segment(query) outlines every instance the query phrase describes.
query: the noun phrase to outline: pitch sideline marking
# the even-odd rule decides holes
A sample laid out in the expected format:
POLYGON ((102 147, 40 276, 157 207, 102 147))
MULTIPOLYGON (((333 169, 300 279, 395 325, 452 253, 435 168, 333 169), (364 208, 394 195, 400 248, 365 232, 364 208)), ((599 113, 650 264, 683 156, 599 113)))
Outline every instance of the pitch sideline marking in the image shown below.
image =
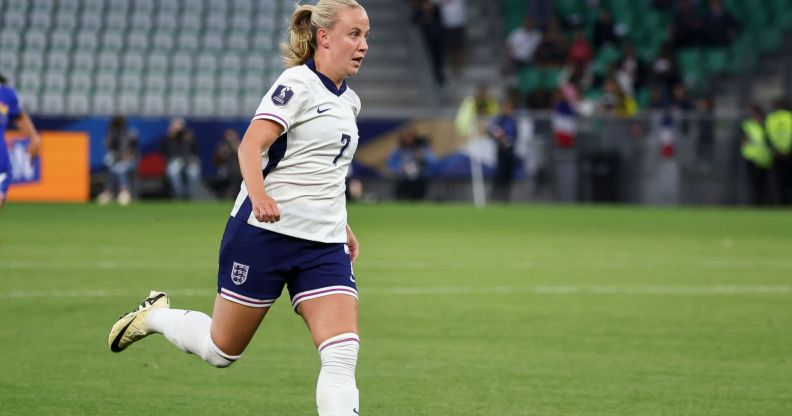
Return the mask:
MULTIPOLYGON (((753 294, 768 295, 792 294, 792 285, 727 285, 705 286, 560 286, 542 286, 520 287, 503 286, 485 287, 412 287, 366 288, 360 290, 361 295, 400 295, 404 296, 417 295, 447 295, 470 294, 476 295, 497 294, 576 295, 584 294, 589 295, 739 295, 753 294)), ((94 290, 34 291, 18 291, 0 292, 0 299, 61 298, 88 298, 121 297, 139 295, 142 291, 95 289, 94 290)), ((178 288, 165 291, 173 296, 196 297, 210 296, 214 292, 210 289, 188 288, 178 288)))

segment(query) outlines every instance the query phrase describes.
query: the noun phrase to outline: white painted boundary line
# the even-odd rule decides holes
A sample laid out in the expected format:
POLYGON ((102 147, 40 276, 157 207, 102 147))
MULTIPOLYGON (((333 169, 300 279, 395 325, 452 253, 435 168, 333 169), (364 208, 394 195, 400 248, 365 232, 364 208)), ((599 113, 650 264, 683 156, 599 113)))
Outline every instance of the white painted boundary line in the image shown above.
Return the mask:
MULTIPOLYGON (((434 295, 458 295, 469 294, 476 295, 499 294, 572 295, 584 294, 589 295, 767 295, 792 294, 792 285, 718 285, 716 286, 543 286, 521 287, 498 286, 492 287, 412 287, 364 288, 360 290, 361 295, 392 295, 411 296, 434 295)), ((63 298, 91 298, 122 297, 144 295, 144 291, 117 290, 94 290, 34 291, 18 291, 0 292, 0 299, 63 298)), ((183 288, 165 290, 170 296, 185 297, 211 297, 215 292, 211 289, 183 288)))

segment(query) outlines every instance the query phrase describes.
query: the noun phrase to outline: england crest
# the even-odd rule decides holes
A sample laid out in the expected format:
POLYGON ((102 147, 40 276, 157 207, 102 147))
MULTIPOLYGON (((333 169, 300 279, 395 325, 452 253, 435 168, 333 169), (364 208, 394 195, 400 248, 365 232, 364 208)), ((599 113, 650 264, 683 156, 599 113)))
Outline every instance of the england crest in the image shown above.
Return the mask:
POLYGON ((294 93, 290 87, 282 85, 278 85, 271 97, 273 103, 277 106, 285 106, 289 102, 292 97, 294 93))
POLYGON ((232 267, 231 278, 234 284, 239 285, 243 284, 246 280, 248 275, 249 267, 250 266, 234 262, 232 267))

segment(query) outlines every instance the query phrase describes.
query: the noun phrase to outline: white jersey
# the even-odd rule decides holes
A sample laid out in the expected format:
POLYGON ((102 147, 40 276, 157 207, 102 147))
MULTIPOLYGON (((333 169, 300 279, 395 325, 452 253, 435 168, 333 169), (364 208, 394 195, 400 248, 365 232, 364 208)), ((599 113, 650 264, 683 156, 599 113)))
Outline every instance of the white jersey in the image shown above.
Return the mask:
POLYGON ((248 214, 246 220, 248 224, 282 234, 308 240, 332 243, 345 243, 347 218, 345 194, 345 179, 359 140, 356 118, 361 108, 359 97, 345 83, 339 88, 328 78, 315 70, 315 65, 312 60, 305 64, 285 70, 274 83, 261 102, 253 119, 264 119, 276 122, 284 128, 284 133, 261 155, 266 194, 276 201, 281 214, 280 222, 273 223, 261 223, 249 211, 248 190, 243 183, 231 215, 248 214))

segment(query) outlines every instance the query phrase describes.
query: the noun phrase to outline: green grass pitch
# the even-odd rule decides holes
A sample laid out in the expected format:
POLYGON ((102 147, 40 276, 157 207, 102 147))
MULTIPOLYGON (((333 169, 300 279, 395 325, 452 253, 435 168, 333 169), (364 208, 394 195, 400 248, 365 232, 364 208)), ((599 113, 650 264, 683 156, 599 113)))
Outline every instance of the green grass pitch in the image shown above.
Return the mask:
MULTIPOLYGON (((355 270, 360 290, 362 348, 357 372, 364 415, 510 415, 792 415, 792 212, 706 209, 659 209, 628 207, 496 206, 481 210, 461 205, 350 205, 350 221, 363 246, 355 270)), ((290 310, 287 294, 275 305, 240 362, 225 370, 215 369, 169 345, 161 336, 153 336, 116 355, 106 348, 107 331, 119 314, 132 308, 153 288, 170 291, 174 307, 210 311, 214 296, 217 251, 230 203, 212 204, 140 204, 127 207, 10 204, 0 212, 0 415, 313 415, 318 358, 301 319, 290 310)))

